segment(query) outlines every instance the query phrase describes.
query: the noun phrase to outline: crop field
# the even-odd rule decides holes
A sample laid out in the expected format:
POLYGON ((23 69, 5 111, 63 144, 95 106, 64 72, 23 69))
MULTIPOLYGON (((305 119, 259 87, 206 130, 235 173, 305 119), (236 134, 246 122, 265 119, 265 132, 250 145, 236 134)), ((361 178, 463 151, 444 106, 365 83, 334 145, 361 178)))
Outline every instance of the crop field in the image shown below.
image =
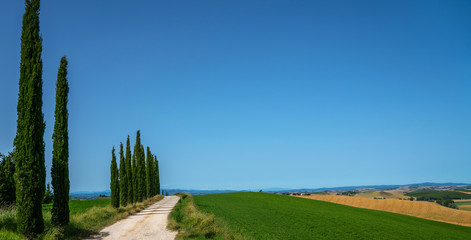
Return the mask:
POLYGON ((460 210, 471 211, 471 201, 469 200, 455 200, 455 204, 457 205, 460 210))
POLYGON ((405 195, 413 197, 431 197, 439 199, 470 199, 471 195, 469 194, 457 191, 439 191, 435 190, 427 191, 420 190, 412 192, 405 194, 405 195))
POLYGON ((331 195, 313 195, 309 196, 300 196, 306 198, 324 201, 362 208, 384 211, 408 215, 428 219, 462 225, 465 226, 471 226, 471 212, 458 210, 445 207, 433 202, 390 199, 371 199, 355 197, 331 195))
POLYGON ((232 230, 250 238, 259 239, 470 239, 471 233, 471 228, 398 214, 367 209, 358 208, 322 201, 264 193, 227 193, 219 194, 193 196, 199 210, 216 215, 217 220, 229 226, 232 230))

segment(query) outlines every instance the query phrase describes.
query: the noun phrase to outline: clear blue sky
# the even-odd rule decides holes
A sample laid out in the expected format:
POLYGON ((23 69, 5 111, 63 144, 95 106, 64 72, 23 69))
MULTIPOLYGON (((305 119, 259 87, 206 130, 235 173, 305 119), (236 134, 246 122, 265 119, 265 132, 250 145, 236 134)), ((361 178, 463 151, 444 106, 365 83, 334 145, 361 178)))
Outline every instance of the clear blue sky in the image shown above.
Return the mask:
MULTIPOLYGON (((463 0, 451 1, 218 1, 127 1, 97 0, 75 1, 43 0, 41 4, 40 23, 43 40, 43 81, 47 178, 50 182, 56 75, 61 55, 69 58, 69 101, 70 173, 71 191, 108 189, 111 148, 126 140, 128 133, 134 145, 136 130, 141 129, 143 145, 150 147, 160 160, 161 181, 164 188, 235 189, 322 187, 371 184, 402 184, 428 181, 439 182, 471 182, 471 2, 463 0)), ((0 10, 0 153, 10 152, 16 129, 16 110, 19 74, 21 22, 24 11, 23 1, 3 1, 0 10)))

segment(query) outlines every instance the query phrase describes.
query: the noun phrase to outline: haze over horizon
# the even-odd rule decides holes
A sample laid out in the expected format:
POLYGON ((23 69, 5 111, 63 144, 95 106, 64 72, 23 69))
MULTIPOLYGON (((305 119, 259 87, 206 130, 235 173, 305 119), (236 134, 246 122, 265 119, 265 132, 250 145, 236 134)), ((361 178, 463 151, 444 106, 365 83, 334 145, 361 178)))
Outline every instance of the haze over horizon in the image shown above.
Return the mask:
MULTIPOLYGON (((149 146, 159 159, 162 188, 195 189, 319 188, 358 185, 408 184, 426 182, 448 182, 471 183, 471 107, 471 30, 471 1, 395 1, 391 2, 365 1, 292 2, 284 1, 188 1, 172 2, 150 1, 121 2, 111 1, 73 1, 45 0, 41 2, 40 24, 43 41, 43 109, 46 125, 45 135, 47 183, 50 179, 56 77, 61 55, 69 59, 69 150, 70 192, 109 190, 111 148, 125 142, 128 134, 134 146, 136 130, 140 130, 143 146, 149 146)), ((25 2, 9 0, 0 11, 0 71, 2 75, 0 85, 0 153, 11 152, 16 131, 21 25, 25 2)))

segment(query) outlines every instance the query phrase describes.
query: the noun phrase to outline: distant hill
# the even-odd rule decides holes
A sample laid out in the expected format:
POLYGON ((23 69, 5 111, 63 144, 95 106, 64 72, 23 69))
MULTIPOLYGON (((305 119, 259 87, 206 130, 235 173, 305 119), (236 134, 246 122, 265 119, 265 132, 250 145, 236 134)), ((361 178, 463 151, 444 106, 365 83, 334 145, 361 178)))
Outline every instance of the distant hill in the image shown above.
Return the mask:
MULTIPOLYGON (((326 188, 303 188, 299 189, 279 188, 265 188, 261 190, 264 192, 276 193, 291 192, 311 192, 334 191, 344 191, 357 190, 361 189, 363 191, 367 190, 374 191, 386 190, 390 190, 403 187, 408 187, 411 189, 434 189, 446 187, 470 187, 471 189, 471 184, 461 183, 439 183, 425 182, 423 183, 410 184, 400 185, 375 185, 353 186, 349 186, 326 188)), ((261 189, 241 190, 209 190, 187 189, 162 189, 170 195, 181 192, 185 192, 194 195, 200 195, 221 193, 238 192, 257 192, 261 189)), ((76 192, 70 193, 72 199, 93 199, 97 198, 101 195, 110 196, 110 189, 105 191, 86 191, 76 192)))
POLYGON ((106 190, 104 191, 87 191, 73 192, 68 195, 70 195, 72 199, 95 199, 99 197, 100 195, 109 196, 111 195, 111 191, 110 190, 106 190))

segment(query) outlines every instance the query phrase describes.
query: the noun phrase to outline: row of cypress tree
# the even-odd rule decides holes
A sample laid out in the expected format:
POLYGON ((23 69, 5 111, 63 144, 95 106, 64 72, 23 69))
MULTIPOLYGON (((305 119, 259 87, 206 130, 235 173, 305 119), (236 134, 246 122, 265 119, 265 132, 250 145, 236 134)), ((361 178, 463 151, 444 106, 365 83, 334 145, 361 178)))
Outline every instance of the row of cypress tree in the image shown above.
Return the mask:
POLYGON ((131 155, 129 134, 126 143, 126 153, 123 152, 123 145, 121 142, 119 156, 120 154, 119 169, 117 163, 114 146, 112 149, 112 157, 110 170, 111 174, 110 188, 111 188, 111 205, 116 208, 139 202, 156 195, 160 193, 160 186, 158 162, 156 155, 152 154, 149 147, 147 147, 147 154, 144 150, 144 146, 141 144, 140 137, 140 131, 138 130, 136 134, 136 140, 133 153, 131 155))
MULTIPOLYGON (((42 110, 42 42, 39 25, 39 14, 40 0, 25 0, 25 12, 23 16, 23 21, 21 39, 21 54, 19 88, 17 108, 17 131, 14 141, 14 151, 13 155, 15 168, 14 178, 16 190, 17 223, 18 231, 28 238, 34 238, 44 230, 44 225, 41 205, 45 191, 45 182, 46 172, 44 160, 44 151, 45 145, 43 140, 45 125, 42 110)), ((68 197, 69 193, 68 162, 68 118, 67 103, 68 99, 67 66, 67 60, 64 56, 61 60, 56 87, 56 96, 55 119, 53 138, 53 161, 51 170, 52 184, 54 191, 54 200, 52 212, 52 224, 57 225, 65 225, 69 223, 68 197)))

